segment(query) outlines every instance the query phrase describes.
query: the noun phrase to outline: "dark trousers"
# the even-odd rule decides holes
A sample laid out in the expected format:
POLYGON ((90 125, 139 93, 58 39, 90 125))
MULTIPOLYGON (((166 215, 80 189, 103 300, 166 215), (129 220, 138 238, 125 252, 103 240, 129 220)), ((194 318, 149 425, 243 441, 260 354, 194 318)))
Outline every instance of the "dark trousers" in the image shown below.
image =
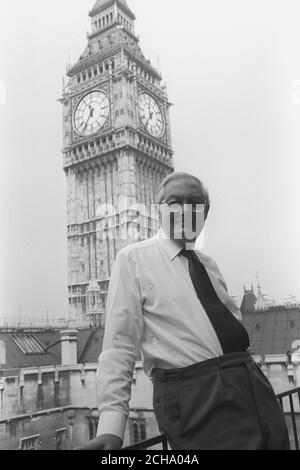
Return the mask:
POLYGON ((277 400, 271 385, 263 373, 254 361, 248 352, 226 354, 218 358, 212 359, 179 369, 154 369, 152 373, 153 391, 153 407, 160 431, 165 434, 172 449, 179 450, 290 450, 288 433, 283 412, 277 400))

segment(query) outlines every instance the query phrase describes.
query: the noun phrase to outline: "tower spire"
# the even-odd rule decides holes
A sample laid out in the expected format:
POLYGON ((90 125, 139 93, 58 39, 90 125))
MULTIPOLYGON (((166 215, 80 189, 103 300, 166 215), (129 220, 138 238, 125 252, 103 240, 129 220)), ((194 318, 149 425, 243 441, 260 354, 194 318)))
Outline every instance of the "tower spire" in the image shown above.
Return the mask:
POLYGON ((257 270, 256 274, 257 282, 258 295, 261 296, 262 296, 262 292, 261 287, 259 276, 259 272, 257 270))

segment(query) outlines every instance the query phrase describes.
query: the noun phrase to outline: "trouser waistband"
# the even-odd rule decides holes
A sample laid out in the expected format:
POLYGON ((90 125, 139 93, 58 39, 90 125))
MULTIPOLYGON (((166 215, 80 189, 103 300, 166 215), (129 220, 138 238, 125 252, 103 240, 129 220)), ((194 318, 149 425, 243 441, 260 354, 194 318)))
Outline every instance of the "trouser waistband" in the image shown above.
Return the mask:
POLYGON ((207 371, 210 369, 225 368, 235 367, 249 363, 254 361, 249 351, 243 351, 241 352, 237 352, 231 353, 218 357, 206 360, 186 367, 180 368, 164 369, 158 368, 154 368, 151 375, 152 379, 161 379, 166 380, 169 378, 192 377, 198 375, 198 372, 207 371))

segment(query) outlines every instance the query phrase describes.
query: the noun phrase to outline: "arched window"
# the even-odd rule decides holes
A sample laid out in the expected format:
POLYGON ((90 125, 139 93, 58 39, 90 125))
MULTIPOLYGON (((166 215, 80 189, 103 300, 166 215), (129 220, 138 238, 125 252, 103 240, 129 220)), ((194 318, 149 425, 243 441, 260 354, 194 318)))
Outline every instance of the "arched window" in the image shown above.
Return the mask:
POLYGON ((146 433, 145 422, 141 421, 140 424, 140 437, 141 441, 147 440, 146 439, 146 433))
POLYGON ((95 417, 89 417, 87 418, 88 422, 89 436, 90 440, 94 439, 96 435, 98 426, 98 423, 99 419, 95 417))
POLYGON ((137 421, 133 422, 133 435, 134 443, 138 443, 139 441, 139 431, 137 422, 135 422, 137 421))
POLYGON ((130 418, 129 421, 130 431, 132 443, 135 444, 140 442, 146 440, 146 429, 145 420, 142 418, 130 418))

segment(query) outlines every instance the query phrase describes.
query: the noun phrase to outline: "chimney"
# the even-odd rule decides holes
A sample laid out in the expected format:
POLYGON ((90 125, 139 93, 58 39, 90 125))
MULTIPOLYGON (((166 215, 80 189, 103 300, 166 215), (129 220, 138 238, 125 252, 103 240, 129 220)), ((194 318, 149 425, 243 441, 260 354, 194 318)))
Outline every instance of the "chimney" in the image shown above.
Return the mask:
POLYGON ((72 365, 77 364, 77 340, 78 330, 64 330, 60 331, 61 351, 61 365, 72 365))

